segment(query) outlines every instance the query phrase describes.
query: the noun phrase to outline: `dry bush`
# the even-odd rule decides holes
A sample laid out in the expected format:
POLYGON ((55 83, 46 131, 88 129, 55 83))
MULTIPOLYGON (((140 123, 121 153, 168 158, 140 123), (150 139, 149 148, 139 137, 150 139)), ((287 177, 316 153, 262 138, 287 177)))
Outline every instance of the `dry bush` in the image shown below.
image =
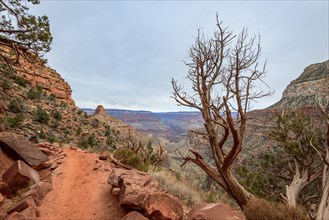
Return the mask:
POLYGON ((201 193, 194 189, 195 188, 186 182, 177 179, 175 176, 168 172, 162 171, 158 172, 149 172, 150 175, 159 182, 166 191, 178 197, 186 206, 191 207, 203 201, 201 193))
POLYGON ((249 205, 244 209, 244 213, 248 220, 308 220, 310 219, 306 213, 300 208, 295 208, 286 204, 280 203, 272 203, 262 199, 258 199, 253 201, 253 203, 249 205))

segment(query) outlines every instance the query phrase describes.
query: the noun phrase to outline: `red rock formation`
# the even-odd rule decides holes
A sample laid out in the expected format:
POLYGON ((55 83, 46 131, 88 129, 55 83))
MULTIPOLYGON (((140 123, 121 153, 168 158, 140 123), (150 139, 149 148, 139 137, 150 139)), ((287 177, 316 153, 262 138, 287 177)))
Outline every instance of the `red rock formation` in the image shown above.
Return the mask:
POLYGON ((22 161, 18 160, 18 161, 14 162, 10 168, 3 174, 2 178, 4 182, 8 184, 8 185, 11 189, 16 190, 23 188, 28 185, 31 181, 34 183, 40 182, 40 178, 38 172, 34 170, 34 169, 30 167, 22 161))

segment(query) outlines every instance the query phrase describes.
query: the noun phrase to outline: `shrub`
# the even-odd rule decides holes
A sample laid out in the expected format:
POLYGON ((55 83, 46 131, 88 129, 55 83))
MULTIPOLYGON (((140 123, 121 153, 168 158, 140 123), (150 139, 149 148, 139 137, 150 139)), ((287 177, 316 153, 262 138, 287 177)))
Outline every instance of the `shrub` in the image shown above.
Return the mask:
POLYGON ((83 110, 79 109, 77 113, 79 115, 81 115, 83 112, 83 110))
POLYGON ((88 140, 84 138, 80 139, 78 146, 79 145, 80 146, 80 148, 85 149, 88 147, 88 140))
POLYGON ((60 121, 62 118, 62 116, 60 112, 56 110, 52 112, 52 116, 58 121, 60 121))
POLYGON ((76 134, 79 135, 81 134, 82 130, 81 126, 80 128, 79 126, 76 131, 76 134))
POLYGON ((6 129, 15 128, 19 128, 24 119, 24 115, 21 113, 19 113, 12 117, 6 117, 4 124, 4 125, 6 129))
POLYGON ((258 220, 267 220, 265 219, 272 220, 308 220, 310 219, 304 211, 300 208, 295 208, 286 204, 280 203, 275 203, 267 202, 266 200, 262 199, 256 199, 254 202, 244 209, 244 213, 247 218, 247 219, 258 220))
POLYGON ((10 85, 7 79, 4 79, 2 82, 2 86, 3 90, 9 90, 10 89, 10 85))
POLYGON ((93 134, 91 134, 88 138, 88 144, 91 146, 95 145, 94 144, 95 139, 95 135, 93 134))
POLYGON ((39 138, 42 139, 46 139, 47 137, 44 131, 43 130, 42 128, 40 132, 38 135, 39 138))
POLYGON ((10 112, 17 113, 21 113, 23 109, 22 102, 22 100, 18 99, 14 99, 10 101, 8 108, 10 112))
POLYGON ((40 87, 38 87, 38 90, 36 90, 33 88, 32 88, 29 90, 27 95, 29 99, 33 100, 38 99, 40 99, 42 95, 42 88, 40 87), (39 88, 41 88, 41 92, 40 90, 39 88))
POLYGON ((38 106, 37 109, 36 113, 35 114, 34 120, 40 123, 44 124, 48 124, 49 120, 49 115, 46 110, 45 111, 42 107, 38 106))
POLYGON ((26 85, 28 81, 22 77, 18 76, 15 77, 15 82, 19 85, 23 87, 26 87, 26 85))
POLYGON ((166 191, 178 197, 183 203, 189 207, 195 206, 194 205, 202 202, 202 198, 201 193, 194 189, 196 188, 192 186, 186 182, 179 180, 173 175, 167 172, 161 171, 160 172, 150 173, 151 177, 157 180, 166 191))
POLYGON ((54 136, 55 135, 49 132, 48 135, 47 139, 50 143, 54 143, 56 141, 56 137, 54 136))
POLYGON ((146 162, 144 162, 142 158, 132 150, 130 149, 124 148, 120 148, 116 150, 115 150, 113 155, 115 159, 116 159, 125 164, 133 167, 141 171, 147 171, 148 169, 149 164, 146 162))
POLYGON ((56 101, 56 96, 52 93, 48 96, 48 100, 53 102, 56 101))

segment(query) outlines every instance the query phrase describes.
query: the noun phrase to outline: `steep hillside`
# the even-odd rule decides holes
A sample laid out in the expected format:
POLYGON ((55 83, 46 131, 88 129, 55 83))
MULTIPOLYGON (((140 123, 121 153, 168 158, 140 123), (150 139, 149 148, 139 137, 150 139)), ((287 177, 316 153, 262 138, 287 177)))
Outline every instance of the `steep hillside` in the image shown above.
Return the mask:
POLYGON ((311 65, 305 68, 302 74, 296 79, 291 82, 284 91, 281 100, 275 104, 269 108, 299 108, 307 106, 315 106, 318 101, 320 101, 325 104, 329 102, 329 60, 324 62, 311 65))
POLYGON ((82 148, 108 149, 110 147, 122 142, 127 138, 124 131, 128 128, 134 129, 117 119, 109 120, 101 122, 96 116, 89 116, 77 107, 71 96, 72 92, 71 88, 60 75, 54 70, 46 66, 41 62, 29 63, 21 57, 18 64, 9 64, 0 58, 0 131, 11 132, 22 134, 36 142, 48 141, 52 142, 69 143, 82 148))

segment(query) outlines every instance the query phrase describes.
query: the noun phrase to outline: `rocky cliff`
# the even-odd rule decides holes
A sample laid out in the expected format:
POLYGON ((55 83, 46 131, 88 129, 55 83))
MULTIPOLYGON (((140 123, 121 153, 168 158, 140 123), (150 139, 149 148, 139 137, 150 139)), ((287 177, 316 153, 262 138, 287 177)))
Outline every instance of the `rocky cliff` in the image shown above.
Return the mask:
POLYGON ((36 142, 45 141, 54 142, 67 143, 84 148, 108 149, 109 147, 125 143, 125 140, 128 136, 129 131, 135 129, 123 122, 108 115, 103 108, 99 107, 94 116, 89 116, 77 107, 71 96, 72 91, 68 83, 55 71, 45 65, 41 62, 30 62, 21 57, 18 63, 9 63, 0 57, 0 132, 12 132, 17 134, 21 134, 36 142))
POLYGON ((269 108, 299 108, 307 106, 315 106, 317 102, 321 102, 323 104, 329 103, 329 60, 324 62, 311 65, 305 68, 302 74, 296 79, 291 82, 284 91, 281 100, 275 104, 269 108))

